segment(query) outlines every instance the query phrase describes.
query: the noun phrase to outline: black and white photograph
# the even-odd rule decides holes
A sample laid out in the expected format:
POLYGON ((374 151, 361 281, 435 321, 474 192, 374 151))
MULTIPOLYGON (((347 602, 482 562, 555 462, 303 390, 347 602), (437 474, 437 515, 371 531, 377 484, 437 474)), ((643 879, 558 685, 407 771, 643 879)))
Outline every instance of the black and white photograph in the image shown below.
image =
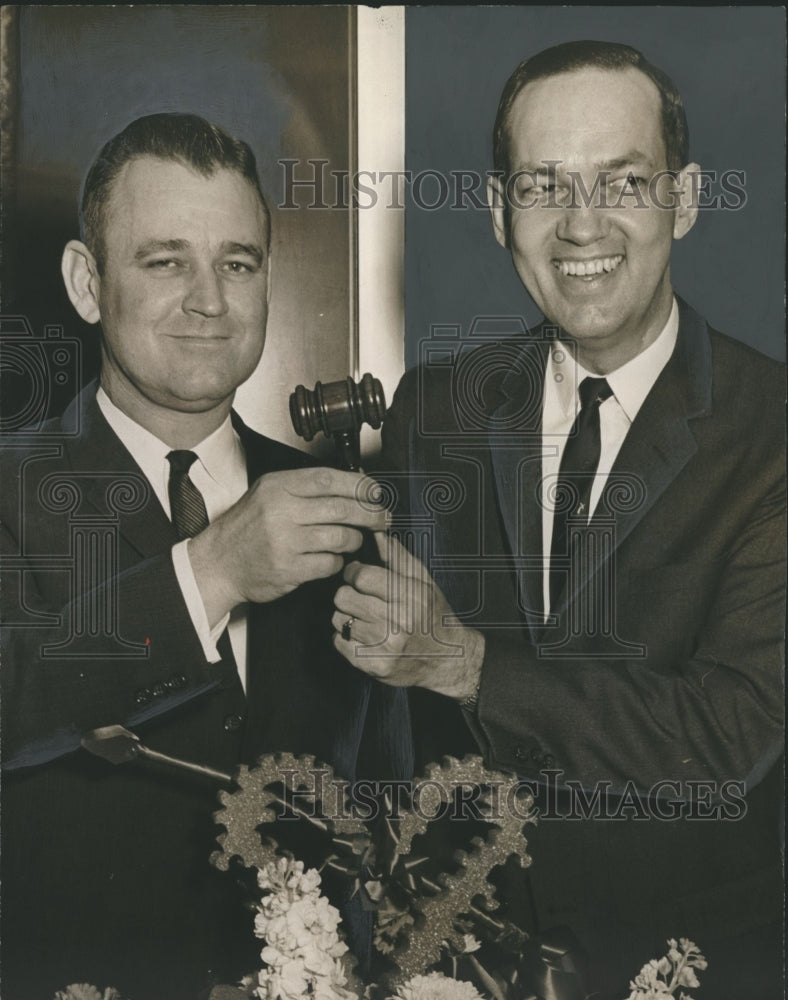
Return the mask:
POLYGON ((776 1000, 784 997, 785 265, 785 9, 776 7, 580 6, 118 5, 4 5, 0 11, 0 296, 0 596, 2 707, 0 902, 0 993, 5 1000, 776 1000))

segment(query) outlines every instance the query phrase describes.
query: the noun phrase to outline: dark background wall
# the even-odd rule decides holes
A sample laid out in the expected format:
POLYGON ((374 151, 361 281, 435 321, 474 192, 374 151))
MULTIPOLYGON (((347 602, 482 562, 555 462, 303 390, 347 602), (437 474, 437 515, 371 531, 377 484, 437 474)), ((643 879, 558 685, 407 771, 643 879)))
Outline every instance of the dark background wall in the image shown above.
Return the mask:
MULTIPOLYGON (((18 73, 13 112, 15 149, 10 174, 5 177, 3 250, 14 266, 6 274, 2 311, 27 316, 37 338, 47 325, 60 325, 83 345, 83 379, 94 376, 97 366, 97 330, 82 323, 67 300, 60 276, 60 255, 66 240, 78 235, 77 202, 81 179, 102 144, 135 117, 158 111, 192 111, 218 123, 250 143, 256 154, 264 188, 275 206, 284 200, 284 172, 278 162, 282 157, 329 159, 328 169, 348 170, 350 149, 348 8, 210 6, 28 7, 19 10, 15 37, 18 73)), ((288 394, 296 383, 344 377, 348 373, 351 268, 348 211, 274 210, 272 297, 267 343, 260 369, 239 395, 240 408, 250 424, 279 438, 294 440, 287 413, 288 394)), ((24 376, 4 371, 6 412, 13 411, 13 396, 30 392, 24 376)), ((51 410, 58 413, 74 390, 70 380, 60 388, 52 382, 51 410)))
MULTIPOLYGON (((691 159, 712 170, 744 169, 748 202, 738 211, 703 211, 693 231, 674 247, 672 274, 676 290, 717 327, 775 357, 784 357, 784 177, 785 11, 767 7, 441 7, 408 8, 406 20, 406 168, 413 171, 465 169, 483 172, 492 168, 491 132, 500 92, 510 73, 523 58, 562 41, 591 38, 624 42, 635 46, 673 78, 683 96, 690 125, 691 159)), ((495 243, 486 210, 423 210, 409 200, 406 218, 406 365, 418 361, 418 345, 434 324, 458 324, 465 335, 475 316, 523 316, 530 325, 541 317, 520 283, 507 252, 495 243)), ((437 187, 424 184, 422 201, 438 201, 437 187)))

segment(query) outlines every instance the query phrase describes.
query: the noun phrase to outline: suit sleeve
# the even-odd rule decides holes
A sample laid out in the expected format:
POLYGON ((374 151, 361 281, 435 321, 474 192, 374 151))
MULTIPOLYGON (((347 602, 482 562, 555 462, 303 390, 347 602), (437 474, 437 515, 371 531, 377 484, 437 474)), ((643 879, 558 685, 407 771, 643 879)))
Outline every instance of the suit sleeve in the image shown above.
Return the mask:
POLYGON ((0 533, 4 562, 2 596, 2 659, 3 767, 10 768, 39 764, 76 749, 84 732, 106 725, 121 724, 132 726, 171 709, 217 685, 194 630, 174 572, 170 551, 133 563, 96 588, 80 589, 78 572, 47 568, 48 556, 27 556, 20 556, 20 541, 6 517, 0 533), (75 628, 73 622, 90 622, 93 610, 102 609, 104 623, 115 621, 114 635, 91 634, 91 627, 75 628), (67 586, 69 600, 58 601, 55 595, 64 589, 51 583, 58 576, 76 581, 67 586))
POLYGON ((668 669, 651 667, 650 658, 618 661, 590 660, 544 661, 533 647, 496 632, 488 632, 478 709, 472 728, 487 759, 494 765, 534 776, 544 769, 560 770, 560 780, 575 780, 586 788, 607 781, 619 792, 630 782, 647 791, 665 781, 678 782, 686 789, 688 781, 719 783, 734 780, 756 785, 779 756, 783 742, 782 638, 784 617, 784 580, 785 494, 779 486, 761 501, 760 511, 722 568, 692 655, 676 659, 668 669))
MULTIPOLYGON (((542 658, 521 627, 484 629, 486 650, 476 713, 463 713, 488 764, 540 780, 546 770, 558 771, 558 782, 573 781, 587 788, 602 783, 619 792, 634 784, 639 791, 654 789, 661 782, 710 782, 741 781, 753 786, 763 777, 780 754, 783 740, 782 648, 785 616, 785 487, 780 449, 762 447, 751 468, 741 470, 729 489, 738 487, 746 513, 735 525, 718 528, 728 534, 723 556, 695 581, 675 566, 682 590, 662 594, 662 606, 648 595, 625 595, 630 602, 641 600, 634 620, 645 624, 646 656, 623 659, 584 658, 582 653, 551 659, 542 658), (695 609, 697 620, 687 626, 680 617, 677 601, 695 609), (676 655, 665 654, 673 641, 676 655)), ((407 376, 396 397, 385 426, 385 461, 388 467, 423 470, 444 468, 441 451, 419 434, 415 376, 407 376)), ((430 397, 436 408, 449 397, 433 382, 430 397)), ((458 540, 442 537, 442 555, 458 540)), ((723 501, 709 500, 720 511, 723 501)))

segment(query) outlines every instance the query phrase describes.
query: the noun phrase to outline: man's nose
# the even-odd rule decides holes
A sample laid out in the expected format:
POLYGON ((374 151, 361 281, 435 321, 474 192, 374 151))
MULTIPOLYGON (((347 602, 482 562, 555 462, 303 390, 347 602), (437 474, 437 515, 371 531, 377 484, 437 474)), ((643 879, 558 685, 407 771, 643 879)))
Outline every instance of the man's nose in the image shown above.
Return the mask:
POLYGON ((212 317, 221 315, 227 311, 227 304, 223 282, 221 277, 215 270, 213 266, 207 266, 195 268, 190 277, 190 282, 183 300, 183 309, 187 312, 193 312, 212 317))
POLYGON ((556 231, 558 238, 581 246, 591 244, 607 235, 608 225, 604 207, 585 204, 580 201, 573 204, 567 204, 560 210, 561 214, 556 231))

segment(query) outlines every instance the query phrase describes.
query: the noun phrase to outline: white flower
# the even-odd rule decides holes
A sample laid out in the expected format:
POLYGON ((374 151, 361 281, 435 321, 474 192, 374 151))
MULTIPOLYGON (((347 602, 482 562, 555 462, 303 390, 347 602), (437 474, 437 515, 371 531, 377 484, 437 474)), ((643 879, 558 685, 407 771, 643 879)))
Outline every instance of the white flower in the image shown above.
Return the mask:
POLYGON ((68 985, 64 991, 58 990, 55 994, 54 1000, 120 1000, 120 995, 114 988, 109 987, 102 993, 93 985, 85 983, 77 983, 68 985))
POLYGON ((311 893, 318 894, 321 882, 321 877, 319 873, 316 869, 309 869, 302 876, 300 884, 300 891, 304 893, 311 893))
MULTIPOLYGON (((631 992, 628 1000, 663 1000, 674 997, 679 986, 694 988, 701 986, 694 969, 703 970, 707 968, 707 961, 693 942, 681 937, 678 943, 672 938, 667 941, 668 953, 659 960, 653 959, 643 967, 630 985, 631 992)), ((682 990, 679 1000, 692 1000, 682 990)))
POLYGON ((700 986, 700 983, 694 971, 691 967, 685 967, 680 972, 678 978, 678 984, 685 987, 692 988, 696 988, 700 986))
POLYGON ((57 991, 55 995, 55 1000, 101 1000, 101 995, 96 987, 86 983, 82 984, 71 984, 63 991, 57 991))
POLYGON ((321 880, 319 873, 313 868, 305 872, 302 862, 280 858, 258 871, 258 885, 269 892, 258 906, 255 918, 255 935, 265 941, 261 956, 267 967, 259 973, 255 995, 264 1000, 300 1000, 308 997, 317 1000, 357 1000, 352 993, 344 989, 346 978, 339 959, 348 949, 337 933, 340 920, 339 912, 319 891, 321 880))
POLYGON ((471 934, 464 934, 462 939, 463 941, 463 953, 471 953, 481 949, 481 942, 471 934))
POLYGON ((101 994, 96 988, 88 983, 72 983, 63 990, 58 990, 55 994, 55 1000, 120 1000, 120 993, 112 986, 108 986, 101 994))
POLYGON ((432 972, 425 976, 421 975, 414 976, 406 983, 398 987, 396 994, 387 1000, 482 1000, 481 996, 471 983, 448 978, 439 972, 432 972))

